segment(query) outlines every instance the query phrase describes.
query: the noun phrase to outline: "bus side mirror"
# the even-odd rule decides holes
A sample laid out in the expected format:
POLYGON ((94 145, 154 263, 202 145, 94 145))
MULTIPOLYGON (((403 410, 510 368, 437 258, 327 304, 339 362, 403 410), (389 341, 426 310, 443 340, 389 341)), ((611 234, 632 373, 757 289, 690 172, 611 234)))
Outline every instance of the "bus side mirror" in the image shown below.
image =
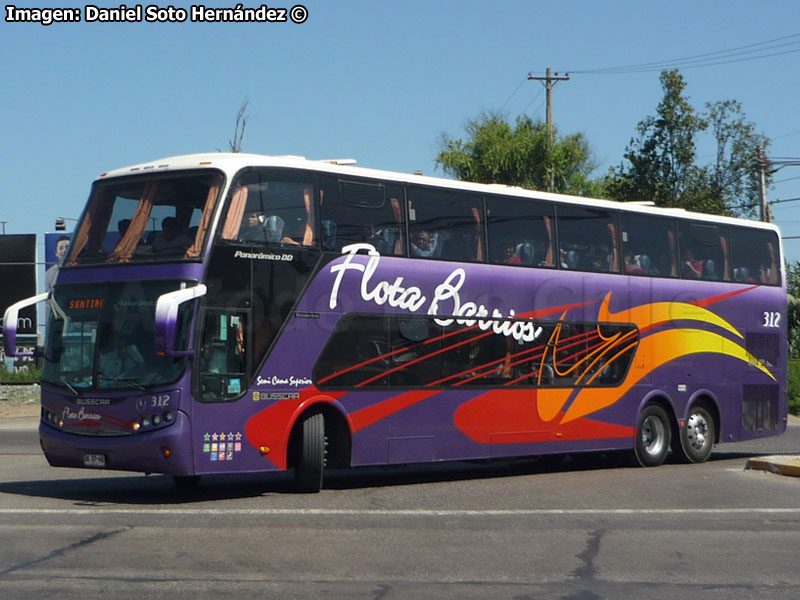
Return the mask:
POLYGON ((207 285, 199 284, 195 286, 166 293, 160 296, 156 302, 155 319, 155 348, 157 353, 169 356, 190 356, 194 354, 194 350, 176 350, 174 346, 177 331, 179 307, 184 303, 200 297, 207 293, 207 285))
POLYGON ((3 340, 5 355, 9 357, 16 357, 35 356, 34 352, 17 352, 16 347, 16 341, 19 313, 23 309, 49 299, 50 293, 45 293, 39 295, 27 298, 9 306, 6 310, 3 321, 3 340))

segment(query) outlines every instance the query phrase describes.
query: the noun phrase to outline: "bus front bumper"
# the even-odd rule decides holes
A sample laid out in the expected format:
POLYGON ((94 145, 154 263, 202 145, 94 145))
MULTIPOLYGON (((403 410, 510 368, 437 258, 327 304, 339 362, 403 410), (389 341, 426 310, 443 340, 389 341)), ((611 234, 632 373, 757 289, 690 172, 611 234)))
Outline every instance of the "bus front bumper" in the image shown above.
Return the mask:
POLYGON ((39 426, 40 442, 45 456, 50 466, 59 467, 101 469, 177 475, 194 475, 194 466, 188 415, 178 410, 174 423, 167 427, 149 432, 122 436, 89 436, 66 433, 43 422, 39 426))

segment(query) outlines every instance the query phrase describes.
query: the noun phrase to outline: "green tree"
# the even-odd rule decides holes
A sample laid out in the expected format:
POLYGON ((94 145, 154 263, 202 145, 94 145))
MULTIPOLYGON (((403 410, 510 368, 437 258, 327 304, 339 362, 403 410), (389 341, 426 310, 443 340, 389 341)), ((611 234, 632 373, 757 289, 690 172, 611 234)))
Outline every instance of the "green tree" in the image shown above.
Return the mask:
POLYGON ((638 123, 635 136, 626 149, 623 164, 617 169, 612 169, 605 182, 609 195, 619 200, 650 200, 659 206, 684 208, 707 213, 751 216, 757 204, 758 185, 757 158, 759 145, 768 145, 767 137, 755 133, 755 126, 746 120, 740 103, 730 100, 706 104, 704 112, 698 114, 684 94, 686 83, 677 70, 661 72, 660 81, 664 94, 656 109, 656 115, 648 117, 638 123), (699 136, 708 131, 716 148, 714 162, 702 166, 697 163, 696 148, 699 136))
POLYGON ((788 322, 789 354, 790 358, 800 359, 800 262, 796 261, 787 265, 787 314, 788 322))
POLYGON ((747 121, 740 102, 728 100, 707 104, 707 120, 716 144, 716 154, 714 163, 704 168, 703 173, 704 186, 708 191, 708 206, 715 208, 714 212, 722 214, 729 213, 744 217, 753 217, 760 202, 759 175, 757 167, 759 146, 767 147, 769 140, 764 136, 756 133, 754 124, 747 121))
POLYGON ((446 133, 442 135, 436 162, 448 174, 462 180, 486 183, 498 183, 540 190, 546 189, 551 168, 554 174, 555 192, 582 194, 592 189, 594 184, 588 176, 594 168, 590 158, 589 146, 583 135, 578 133, 555 139, 550 149, 546 123, 535 121, 526 115, 517 118, 514 127, 499 113, 484 113, 479 118, 468 121, 465 126, 466 140, 450 138, 446 133))

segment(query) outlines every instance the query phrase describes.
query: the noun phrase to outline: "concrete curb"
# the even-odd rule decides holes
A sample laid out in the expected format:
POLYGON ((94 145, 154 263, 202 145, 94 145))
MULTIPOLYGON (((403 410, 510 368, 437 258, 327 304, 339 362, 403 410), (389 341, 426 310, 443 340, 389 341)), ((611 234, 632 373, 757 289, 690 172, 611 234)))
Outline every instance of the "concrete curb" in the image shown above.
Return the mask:
POLYGON ((759 470, 789 476, 800 477, 800 456, 779 455, 769 456, 749 459, 744 470, 759 470))

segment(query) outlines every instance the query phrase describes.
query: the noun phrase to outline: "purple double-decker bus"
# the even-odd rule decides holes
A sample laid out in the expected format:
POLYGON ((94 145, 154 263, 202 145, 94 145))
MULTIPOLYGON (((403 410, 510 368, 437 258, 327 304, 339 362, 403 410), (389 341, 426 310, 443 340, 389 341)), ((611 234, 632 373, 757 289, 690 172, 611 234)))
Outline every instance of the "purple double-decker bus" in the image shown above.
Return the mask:
POLYGON ((296 157, 211 154, 176 157, 105 173, 96 180, 52 292, 15 304, 5 315, 7 353, 15 352, 15 325, 21 307, 46 300, 48 317, 43 357, 40 440, 50 465, 171 474, 181 483, 208 474, 293 470, 300 490, 319 491, 326 468, 628 449, 642 466, 658 466, 670 454, 686 462, 706 461, 714 444, 779 434, 786 428, 786 288, 779 231, 769 224, 672 210, 365 169, 296 157))

